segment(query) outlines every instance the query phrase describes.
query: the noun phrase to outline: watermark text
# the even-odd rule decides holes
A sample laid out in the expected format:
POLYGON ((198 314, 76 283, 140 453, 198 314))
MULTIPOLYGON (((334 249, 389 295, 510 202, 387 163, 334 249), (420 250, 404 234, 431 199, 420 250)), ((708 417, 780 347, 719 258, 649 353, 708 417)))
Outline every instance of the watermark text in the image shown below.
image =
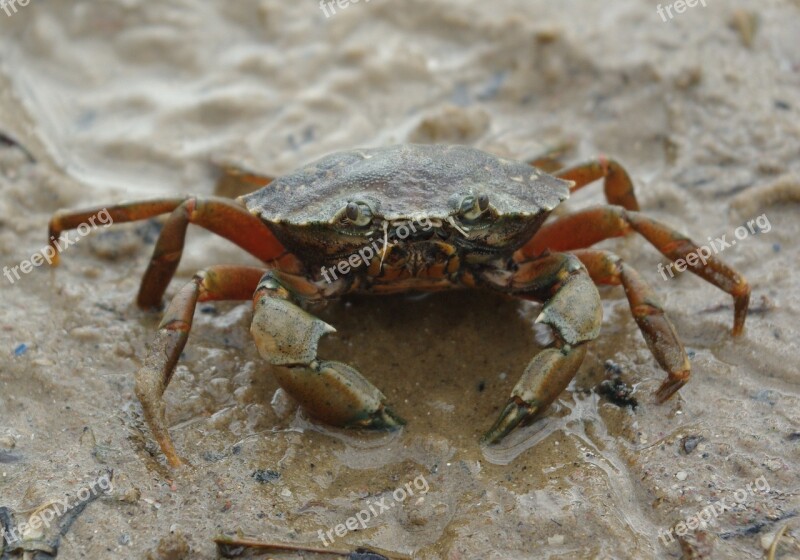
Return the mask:
MULTIPOLYGON (((343 10, 350 6, 352 4, 357 4, 361 0, 320 0, 319 6, 327 18, 329 18, 336 13, 336 7, 343 10)), ((362 0, 366 3, 370 2, 370 0, 362 0)))
POLYGON ((21 523, 15 527, 11 527, 6 531, 0 525, 0 546, 3 538, 10 545, 25 539, 26 535, 43 527, 49 528, 52 522, 83 503, 88 501, 95 495, 102 493, 106 494, 114 490, 111 480, 111 474, 105 474, 79 490, 76 494, 74 501, 68 496, 60 500, 53 501, 35 511, 26 522, 21 523))
POLYGON ((702 7, 706 7, 706 0, 676 0, 674 3, 662 6, 662 4, 658 4, 656 12, 661 18, 663 22, 666 22, 673 19, 673 9, 676 15, 684 13, 688 8, 692 8, 698 5, 698 3, 702 5, 702 7))
POLYGON ((715 525, 717 517, 727 511, 734 509, 737 505, 741 505, 750 497, 754 496, 758 493, 765 494, 770 491, 770 486, 763 475, 733 493, 732 500, 728 497, 724 497, 702 509, 699 513, 688 517, 667 530, 659 530, 659 538, 664 546, 676 541, 672 533, 681 537, 693 532, 699 528, 705 530, 708 525, 715 525))
POLYGON ((390 510, 397 504, 401 504, 407 499, 415 495, 415 489, 420 496, 424 496, 429 490, 429 484, 423 475, 419 475, 413 481, 409 482, 393 491, 390 501, 386 495, 377 500, 368 502, 366 507, 326 532, 320 529, 318 532, 319 538, 326 548, 335 541, 334 534, 338 537, 343 537, 350 531, 367 528, 367 524, 370 519, 377 517, 383 513, 390 510))
POLYGON ((18 12, 18 7, 25 7, 29 4, 31 0, 0 0, 0 7, 6 14, 9 18, 10 17, 18 12))
POLYGON ((41 249, 38 253, 34 253, 28 260, 24 260, 12 267, 3 266, 3 274, 12 285, 21 278, 20 271, 23 275, 30 273, 34 267, 40 267, 45 261, 51 265, 54 259, 68 247, 87 235, 94 229, 99 228, 97 221, 106 228, 113 224, 113 220, 107 209, 103 208, 95 215, 90 217, 87 222, 80 224, 77 228, 78 236, 72 239, 66 231, 57 238, 51 236, 51 244, 41 249))
POLYGON ((669 278, 674 278, 673 266, 678 272, 683 272, 689 267, 696 268, 700 263, 706 267, 709 257, 723 251, 727 248, 735 246, 738 240, 743 240, 756 233, 768 233, 771 229, 771 224, 765 213, 755 218, 750 220, 744 225, 737 227, 734 231, 735 239, 727 240, 727 233, 717 238, 708 237, 709 244, 698 247, 696 251, 688 253, 684 258, 678 259, 666 265, 659 263, 657 267, 664 280, 668 280, 667 273, 669 273, 669 278), (758 226, 757 230, 754 226, 758 226))

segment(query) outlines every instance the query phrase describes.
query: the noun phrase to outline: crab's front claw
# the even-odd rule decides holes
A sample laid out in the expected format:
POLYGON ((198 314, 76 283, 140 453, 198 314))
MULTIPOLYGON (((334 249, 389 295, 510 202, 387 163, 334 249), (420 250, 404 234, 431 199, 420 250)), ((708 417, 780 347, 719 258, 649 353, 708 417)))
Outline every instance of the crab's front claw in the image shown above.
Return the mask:
POLYGON ((334 426, 381 430, 395 429, 405 423, 385 405, 386 397, 354 368, 344 363, 318 359, 317 354, 319 338, 336 329, 297 306, 293 300, 295 296, 285 288, 272 272, 262 279, 254 299, 255 311, 251 331, 261 356, 271 364, 277 366, 274 373, 278 382, 311 416, 334 426))
POLYGON ((260 353, 272 365, 307 365, 312 363, 316 358, 319 339, 324 335, 336 331, 333 327, 300 308, 291 301, 266 294, 256 299, 256 307, 257 311, 251 325, 251 332, 260 353))
POLYGON ((531 361, 513 391, 509 400, 494 425, 482 438, 482 442, 490 444, 499 442, 521 423, 534 419, 537 414, 547 408, 567 386, 581 363, 586 352, 586 346, 573 347, 566 345, 561 348, 548 348, 536 355, 531 361))
POLYGON ((511 398, 504 408, 494 425, 484 434, 480 443, 491 444, 497 443, 507 436, 509 433, 526 419, 531 418, 540 408, 536 407, 515 398, 511 398))
POLYGON ((276 368, 276 378, 280 385, 291 394, 310 415, 326 423, 336 426, 380 430, 390 430, 398 428, 405 423, 386 406, 384 394, 362 376, 357 370, 346 364, 333 361, 314 361, 307 366, 276 368))

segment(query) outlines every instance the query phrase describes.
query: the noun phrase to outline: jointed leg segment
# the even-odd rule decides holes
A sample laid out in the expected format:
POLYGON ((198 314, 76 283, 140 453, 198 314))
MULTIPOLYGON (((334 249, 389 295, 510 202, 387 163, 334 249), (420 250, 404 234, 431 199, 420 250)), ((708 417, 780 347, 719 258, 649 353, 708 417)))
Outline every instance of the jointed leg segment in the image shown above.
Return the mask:
POLYGON ((203 301, 234 300, 250 300, 265 269, 234 266, 214 266, 198 273, 173 298, 162 319, 156 337, 149 350, 142 366, 135 376, 135 391, 143 407, 145 418, 171 466, 176 467, 182 464, 167 430, 163 394, 170 381, 177 362, 186 343, 191 327, 196 304, 203 301))
POLYGON ((599 250, 577 250, 572 253, 582 261, 596 284, 623 285, 632 314, 648 346, 661 367, 668 373, 668 377, 657 391, 656 396, 659 403, 667 400, 688 381, 690 374, 690 364, 683 345, 680 341, 672 324, 667 317, 657 296, 634 268, 628 265, 613 253, 599 250))
POLYGON ((639 210, 638 202, 635 196, 633 183, 627 171, 615 160, 601 157, 568 167, 557 172, 553 175, 562 179, 574 181, 575 185, 570 190, 574 192, 595 181, 603 178, 605 195, 609 204, 621 206, 626 209, 635 211, 639 210))
POLYGON ((230 240, 264 262, 277 262, 283 269, 292 270, 297 264, 296 259, 286 251, 263 222, 238 203, 223 198, 205 198, 192 196, 188 197, 135 202, 105 208, 101 207, 81 211, 59 212, 50 221, 50 235, 57 239, 63 231, 77 227, 99 212, 106 211, 114 222, 121 223, 140 220, 171 212, 156 243, 150 263, 141 283, 136 303, 143 308, 159 308, 164 293, 178 266, 182 253, 187 228, 191 222, 230 240))
POLYGON ((626 210, 619 206, 601 206, 584 210, 560 218, 543 226, 536 234, 518 253, 519 258, 531 257, 547 251, 568 251, 588 247, 602 240, 625 235, 634 231, 643 236, 664 255, 674 261, 682 258, 688 262, 690 271, 733 296, 734 300, 734 337, 742 333, 749 303, 750 289, 745 279, 719 259, 713 256, 702 258, 686 258, 690 255, 698 256, 701 252, 697 244, 673 229, 637 212, 626 210))

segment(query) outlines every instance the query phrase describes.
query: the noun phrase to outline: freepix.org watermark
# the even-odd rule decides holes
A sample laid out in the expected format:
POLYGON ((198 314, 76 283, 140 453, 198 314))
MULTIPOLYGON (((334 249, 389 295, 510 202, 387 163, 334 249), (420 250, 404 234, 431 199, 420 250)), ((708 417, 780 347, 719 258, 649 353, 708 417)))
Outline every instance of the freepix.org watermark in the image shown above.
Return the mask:
POLYGON ((18 12, 18 7, 24 7, 28 5, 31 0, 0 0, 0 7, 6 14, 9 18, 10 17, 18 12))
POLYGON ((736 490, 732 496, 732 500, 728 497, 724 497, 704 508, 698 513, 688 517, 683 521, 679 522, 669 529, 659 531, 659 538, 664 546, 676 541, 672 533, 682 537, 698 529, 705 530, 708 525, 715 525, 717 517, 726 511, 734 509, 737 505, 741 505, 750 497, 760 494, 767 494, 771 487, 763 475, 741 488, 736 490))
POLYGON ((756 218, 747 221, 746 225, 739 226, 734 231, 734 239, 727 241, 727 233, 717 238, 708 237, 709 246, 705 245, 698 247, 697 251, 688 253, 684 259, 678 259, 665 266, 660 262, 657 267, 664 280, 668 280, 667 273, 669 273, 669 278, 675 278, 673 267, 682 273, 689 267, 696 267, 701 262, 704 267, 709 257, 715 255, 736 244, 737 240, 741 241, 756 233, 768 233, 771 229, 771 224, 765 213, 756 218), (754 226, 759 226, 757 231, 754 226))
POLYGON ((409 482, 393 491, 391 496, 394 500, 387 503, 387 497, 383 496, 378 500, 368 502, 366 508, 359 511, 353 516, 346 519, 344 523, 339 524, 325 532, 321 528, 318 532, 319 538, 325 547, 329 547, 335 540, 334 535, 341 538, 351 531, 367 528, 367 524, 370 519, 377 517, 383 513, 390 510, 397 504, 402 504, 407 498, 415 496, 415 489, 421 497, 429 492, 429 484, 423 475, 419 475, 413 481, 409 482))
POLYGON ((662 7, 662 4, 658 4, 656 11, 661 18, 663 22, 666 22, 673 19, 673 9, 677 15, 685 12, 688 8, 692 8, 698 5, 698 3, 702 5, 702 7, 706 7, 706 0, 677 0, 673 3, 662 7))
MULTIPOLYGON (((331 283, 339 278, 337 273, 343 276, 363 265, 369 266, 370 262, 379 255, 383 259, 389 241, 388 237, 376 240, 370 237, 371 244, 365 246, 357 252, 350 255, 347 259, 343 259, 333 266, 327 267, 321 267, 321 273, 327 283, 331 283)), ((428 231, 435 225, 428 217, 418 217, 403 223, 394 229, 392 239, 405 240, 410 234, 415 234, 419 231, 428 231)))
POLYGON ((80 224, 77 229, 78 236, 72 239, 67 232, 61 234, 58 239, 51 236, 52 245, 48 245, 32 255, 29 260, 24 260, 14 267, 3 266, 3 274, 11 284, 21 278, 20 271, 23 275, 29 273, 36 267, 40 267, 45 261, 51 265, 55 257, 71 245, 77 243, 80 239, 99 227, 98 223, 104 227, 108 227, 113 224, 113 220, 107 209, 103 208, 95 215, 90 217, 87 222, 80 224))
POLYGON ((102 493, 107 494, 113 490, 111 479, 111 473, 107 473, 92 482, 87 486, 80 489, 76 494, 74 502, 68 497, 49 503, 45 506, 38 509, 29 517, 27 522, 21 523, 17 526, 6 531, 0 525, 0 546, 3 538, 8 544, 12 545, 24 539, 26 534, 44 527, 49 528, 51 523, 69 511, 88 501, 95 495, 102 493))
MULTIPOLYGON (((350 6, 352 4, 357 4, 361 0, 320 0, 320 8, 328 19, 329 18, 336 13, 336 7, 343 10, 350 6)), ((370 2, 370 0, 363 0, 364 4, 370 2)))

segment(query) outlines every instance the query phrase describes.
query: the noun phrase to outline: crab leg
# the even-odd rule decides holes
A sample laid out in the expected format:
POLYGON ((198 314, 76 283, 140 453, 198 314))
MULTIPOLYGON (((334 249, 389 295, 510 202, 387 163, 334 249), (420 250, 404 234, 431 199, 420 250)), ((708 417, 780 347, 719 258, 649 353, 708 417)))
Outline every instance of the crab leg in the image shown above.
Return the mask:
POLYGON ((49 223, 49 244, 56 251, 53 260, 53 266, 57 266, 60 261, 55 241, 60 237, 61 233, 78 227, 105 210, 110 216, 112 222, 118 222, 122 223, 143 220, 172 211, 183 202, 186 198, 167 198, 121 204, 110 208, 102 206, 81 210, 59 210, 52 217, 49 223))
POLYGON ((750 288, 747 282, 740 274, 716 257, 709 255, 702 259, 697 255, 705 255, 710 250, 702 251, 695 242, 669 227, 635 212, 616 206, 599 206, 565 216, 543 226, 529 242, 518 251, 517 258, 521 259, 542 253, 546 250, 565 251, 588 247, 605 239, 626 235, 634 231, 640 234, 670 260, 685 259, 690 271, 734 297, 734 317, 733 336, 742 334, 749 303, 750 288), (696 258, 686 259, 691 254, 696 258))
POLYGON ((536 260, 520 263, 517 272, 505 286, 495 283, 495 287, 523 298, 545 302, 542 312, 536 321, 550 325, 556 337, 555 343, 542 351, 533 358, 513 390, 509 400, 495 423, 482 439, 488 443, 495 443, 501 440, 522 422, 531 420, 547 408, 568 385, 580 366, 586 353, 586 343, 596 338, 599 332, 602 320, 602 307, 599 294, 587 271, 577 258, 571 255, 555 253, 546 255, 536 260))
POLYGON ((569 189, 574 192, 599 179, 604 178, 604 189, 606 198, 609 204, 622 206, 626 209, 638 211, 639 207, 634 191, 634 186, 627 171, 617 161, 600 156, 600 157, 559 170, 553 175, 559 178, 574 181, 574 185, 569 189))
POLYGON ((536 154, 529 157, 525 160, 528 164, 541 170, 548 174, 552 174, 564 168, 563 157, 566 153, 574 148, 574 143, 570 142, 564 142, 549 147, 536 154))
POLYGON ((385 396, 355 369, 345 363, 318 360, 317 351, 318 341, 325 333, 334 332, 334 328, 300 308, 297 303, 304 297, 297 294, 301 288, 307 294, 311 294, 313 285, 298 277, 291 278, 279 272, 269 271, 261 280, 253 298, 255 311, 251 329, 257 348, 264 359, 276 366, 275 373, 278 383, 311 415, 331 425, 372 429, 394 429, 405 423, 385 405, 385 396))
POLYGON ((63 231, 77 227, 91 217, 105 210, 114 222, 122 223, 140 220, 171 212, 158 239, 147 270, 141 282, 137 303, 141 308, 154 308, 160 306, 163 295, 179 263, 184 245, 186 230, 191 222, 228 239, 264 262, 277 261, 276 266, 292 269, 296 264, 295 258, 286 251, 263 222, 240 205, 227 199, 192 197, 174 198, 127 203, 107 208, 101 207, 80 211, 57 212, 50 221, 51 244, 63 231))
POLYGON ((632 314, 648 346, 661 367, 667 372, 668 376, 656 393, 657 402, 663 402, 668 399, 688 381, 692 370, 683 345, 679 339, 673 325, 667 317, 658 298, 651 288, 641 277, 637 271, 611 252, 599 250, 577 250, 572 253, 581 260, 595 283, 609 285, 623 285, 632 314))
POLYGON ((162 319, 156 336, 141 367, 135 376, 135 391, 143 407, 145 419, 171 466, 178 467, 183 463, 177 454, 167 429, 163 394, 170 381, 176 364, 186 343, 191 327, 196 304, 205 301, 232 300, 249 300, 265 271, 261 268, 234 266, 214 266, 196 274, 173 298, 162 319))

